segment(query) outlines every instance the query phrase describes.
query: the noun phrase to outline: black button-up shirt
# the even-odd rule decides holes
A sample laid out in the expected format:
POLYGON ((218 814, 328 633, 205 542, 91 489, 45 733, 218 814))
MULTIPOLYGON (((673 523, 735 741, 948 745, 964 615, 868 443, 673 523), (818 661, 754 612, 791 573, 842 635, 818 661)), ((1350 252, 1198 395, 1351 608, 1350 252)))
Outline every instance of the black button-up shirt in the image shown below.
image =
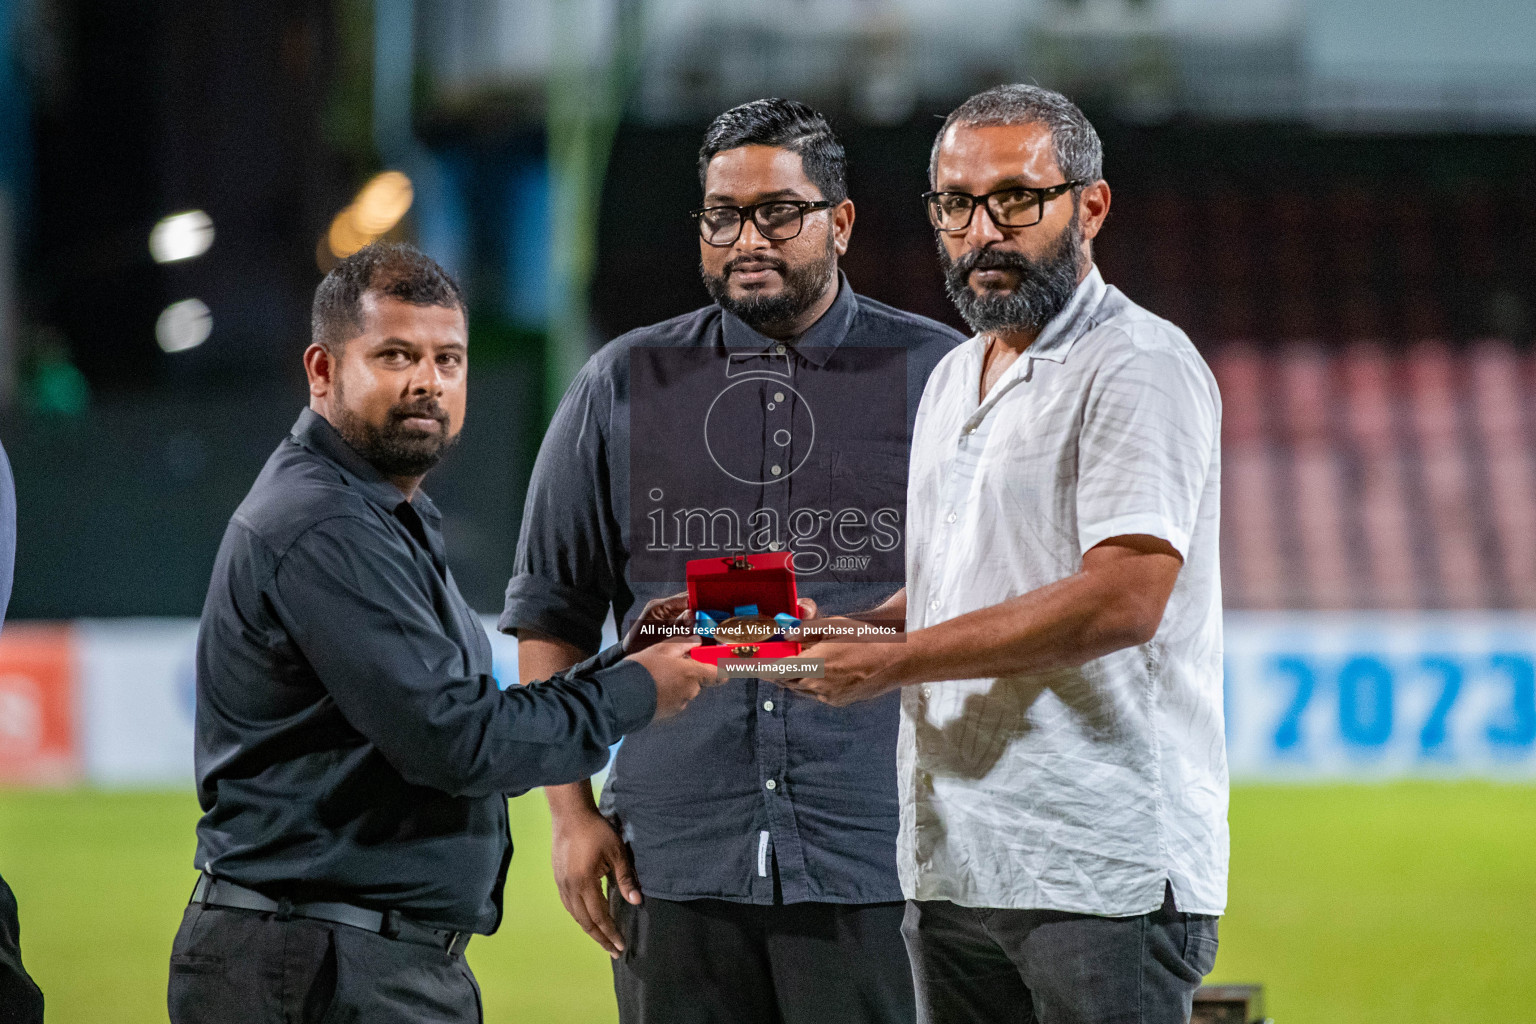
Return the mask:
MULTIPOLYGON (((788 345, 768 339, 716 305, 625 335, 606 346, 583 368, 556 412, 538 457, 526 502, 517 558, 499 628, 529 628, 595 651, 610 606, 624 632, 647 600, 681 591, 686 560, 742 550, 794 550, 800 595, 817 601, 823 615, 864 611, 901 586, 907 452, 913 418, 929 372, 962 337, 946 326, 854 295, 844 278, 834 305, 805 335, 788 345)), ((894 854, 898 812, 894 771, 899 695, 835 710, 767 680, 739 679, 706 689, 680 716, 624 740, 602 792, 601 809, 619 820, 645 894, 671 899, 710 897, 750 903, 803 902, 866 903, 901 899, 894 854)))
POLYGON ((488 933, 500 922, 503 881, 511 852, 505 797, 537 786, 578 780, 603 767, 611 743, 652 719, 656 689, 646 669, 613 649, 549 682, 501 691, 491 673, 492 655, 482 624, 460 595, 445 560, 439 513, 420 491, 411 502, 341 438, 327 420, 307 409, 272 456, 230 522, 217 557, 198 637, 195 762, 201 807, 196 866, 276 898, 339 900, 402 913, 433 926, 488 933))

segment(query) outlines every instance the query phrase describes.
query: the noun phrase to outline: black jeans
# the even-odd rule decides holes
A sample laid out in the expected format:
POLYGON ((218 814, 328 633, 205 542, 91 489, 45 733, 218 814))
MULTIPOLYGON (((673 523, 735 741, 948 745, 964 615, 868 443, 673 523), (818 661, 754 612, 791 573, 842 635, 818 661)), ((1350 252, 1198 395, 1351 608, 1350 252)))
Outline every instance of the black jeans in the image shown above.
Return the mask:
POLYGON ((273 914, 192 904, 186 909, 171 955, 168 1001, 171 1024, 341 1024, 348 1021, 387 1024, 480 1024, 482 1017, 478 985, 464 960, 429 946, 388 938, 349 926, 297 918, 284 921, 273 914))
POLYGON ((13 892, 0 877, 0 1024, 40 1024, 43 1020, 44 999, 42 993, 27 973, 22 963, 19 945, 20 935, 17 905, 13 892))
POLYGON ((750 905, 711 899, 668 901, 646 896, 637 908, 614 896, 609 902, 625 942, 625 952, 613 965, 620 1024, 910 1024, 914 1017, 912 978, 900 932, 904 903, 846 905, 822 903, 750 905))
POLYGON ((1050 911, 965 908, 946 901, 909 901, 902 929, 912 961, 920 1024, 1185 1024, 1190 1018, 1193 994, 1214 963, 1217 946, 1217 917, 1177 912, 1170 889, 1160 910, 1136 917, 1112 918, 1050 911))

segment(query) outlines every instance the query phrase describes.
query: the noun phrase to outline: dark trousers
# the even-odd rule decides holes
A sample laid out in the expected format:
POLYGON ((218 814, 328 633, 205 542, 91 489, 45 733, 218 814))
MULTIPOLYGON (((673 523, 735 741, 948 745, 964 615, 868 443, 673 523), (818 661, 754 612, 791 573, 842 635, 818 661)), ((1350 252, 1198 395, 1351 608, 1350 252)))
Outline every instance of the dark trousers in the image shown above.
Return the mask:
POLYGON ((920 1024, 1185 1024, 1190 1018, 1193 994, 1214 963, 1217 945, 1217 918, 1176 912, 1170 890, 1161 909, 1139 917, 1113 918, 1050 911, 965 908, 946 901, 909 901, 903 928, 913 968, 920 1024))
POLYGON ((715 900, 668 901, 647 896, 637 908, 615 897, 609 901, 627 948, 613 965, 620 1024, 910 1024, 914 1015, 912 980, 900 931, 903 903, 848 905, 814 903, 762 906, 715 900))
POLYGON ((341 1024, 347 1022, 386 1024, 480 1024, 482 1017, 478 985, 464 960, 433 947, 385 937, 353 927, 299 918, 284 921, 272 914, 191 904, 186 910, 171 953, 168 999, 171 1024, 341 1024))
POLYGON ((19 944, 20 932, 17 904, 13 892, 0 877, 0 1024, 40 1024, 43 1020, 44 999, 42 993, 27 973, 22 962, 19 944))

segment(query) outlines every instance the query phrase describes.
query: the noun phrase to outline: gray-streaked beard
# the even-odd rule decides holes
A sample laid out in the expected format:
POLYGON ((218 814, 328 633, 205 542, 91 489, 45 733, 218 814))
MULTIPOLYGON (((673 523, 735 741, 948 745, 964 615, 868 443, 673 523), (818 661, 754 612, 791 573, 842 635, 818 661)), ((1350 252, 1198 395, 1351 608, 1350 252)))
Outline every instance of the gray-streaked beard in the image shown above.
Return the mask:
POLYGON ((977 333, 1006 330, 1040 330, 1066 307, 1076 290, 1082 258, 1081 250, 1082 236, 1078 215, 1077 210, 1049 250, 1037 261, 1015 251, 989 248, 972 250, 952 261, 940 238, 938 246, 947 294, 966 323, 977 333), (1018 275, 1019 283, 1009 291, 989 290, 979 295, 969 284, 969 274, 976 269, 1009 269, 1018 275))
POLYGON ((709 295, 719 306, 735 315, 749 326, 761 333, 785 330, 820 298, 837 273, 835 243, 829 231, 826 250, 822 258, 800 267, 792 267, 780 257, 764 255, 751 258, 739 257, 727 263, 722 276, 711 275, 700 265, 701 277, 709 295), (744 299, 733 298, 729 293, 728 279, 731 268, 739 260, 770 264, 780 272, 784 284, 777 294, 769 296, 750 295, 744 299))

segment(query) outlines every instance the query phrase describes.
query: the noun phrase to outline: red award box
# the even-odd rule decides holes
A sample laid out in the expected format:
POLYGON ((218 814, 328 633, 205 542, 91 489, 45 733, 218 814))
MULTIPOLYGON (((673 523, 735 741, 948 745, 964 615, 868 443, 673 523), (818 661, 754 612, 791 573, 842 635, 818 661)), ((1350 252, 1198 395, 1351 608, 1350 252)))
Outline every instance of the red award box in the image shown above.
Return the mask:
MULTIPOLYGON (((689 608, 697 615, 700 611, 728 615, 756 615, 771 617, 782 614, 798 617, 796 584, 790 551, 688 560, 686 567, 689 608)), ((801 652, 801 643, 782 640, 735 643, 713 642, 707 639, 689 652, 694 659, 707 664, 716 664, 723 658, 778 658, 796 656, 801 652)))

